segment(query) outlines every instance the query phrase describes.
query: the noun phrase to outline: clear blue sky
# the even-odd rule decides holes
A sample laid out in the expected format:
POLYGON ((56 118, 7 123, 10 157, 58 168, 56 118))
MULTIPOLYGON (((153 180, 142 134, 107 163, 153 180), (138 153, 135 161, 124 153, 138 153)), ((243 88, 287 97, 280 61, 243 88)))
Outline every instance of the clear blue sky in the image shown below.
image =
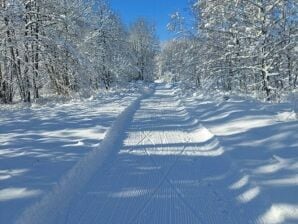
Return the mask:
POLYGON ((157 34, 161 41, 167 40, 173 36, 168 32, 166 26, 169 21, 169 17, 173 12, 178 11, 182 12, 188 10, 188 4, 189 0, 109 0, 111 7, 120 15, 124 22, 128 25, 132 23, 136 18, 140 17, 144 17, 153 22, 156 26, 157 30, 157 34))

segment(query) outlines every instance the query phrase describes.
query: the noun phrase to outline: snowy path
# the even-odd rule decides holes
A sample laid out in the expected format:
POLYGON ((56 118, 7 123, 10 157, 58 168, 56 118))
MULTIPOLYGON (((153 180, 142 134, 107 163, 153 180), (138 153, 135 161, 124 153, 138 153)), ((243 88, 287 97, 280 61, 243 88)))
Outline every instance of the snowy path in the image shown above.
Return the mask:
MULTIPOLYGON (((154 94, 142 100, 129 126, 125 131, 125 139, 121 148, 113 157, 109 157, 82 188, 80 192, 76 192, 69 203, 58 212, 57 217, 50 219, 49 223, 86 224, 99 224, 138 223, 142 224, 163 223, 173 224, 178 223, 255 223, 254 217, 247 213, 242 214, 233 194, 228 185, 238 178, 233 167, 216 138, 196 120, 190 116, 174 93, 174 90, 163 85, 158 85, 154 94)), ((34 217, 29 223, 35 224, 34 217)), ((123 135, 119 129, 119 136, 123 135)))

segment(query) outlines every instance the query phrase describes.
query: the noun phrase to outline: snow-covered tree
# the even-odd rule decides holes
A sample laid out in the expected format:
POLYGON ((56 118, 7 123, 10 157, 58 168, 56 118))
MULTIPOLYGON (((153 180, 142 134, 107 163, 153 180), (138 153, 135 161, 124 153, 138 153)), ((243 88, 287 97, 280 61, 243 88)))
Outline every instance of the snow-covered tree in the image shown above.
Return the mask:
POLYGON ((134 59, 134 66, 136 70, 136 73, 133 78, 139 80, 153 80, 154 76, 155 66, 155 57, 158 51, 158 42, 155 34, 155 30, 154 26, 142 18, 141 18, 131 25, 129 36, 129 40, 134 59))
POLYGON ((159 56, 159 61, 160 59, 159 65, 160 69, 159 69, 161 77, 165 77, 170 81, 183 81, 186 85, 191 86, 193 85, 197 87, 201 87, 202 83, 202 78, 200 70, 198 63, 199 57, 199 53, 200 51, 197 39, 188 39, 182 38, 184 39, 172 40, 165 43, 159 56))
POLYGON ((153 76, 154 58, 157 46, 153 27, 146 22, 136 22, 129 34, 125 27, 115 12, 113 12, 105 0, 95 1, 89 0, 0 0, 0 103, 11 103, 15 97, 25 102, 29 102, 45 94, 53 94, 66 95, 83 90, 98 89, 102 86, 108 90, 113 83, 127 82, 137 73, 141 71, 141 79, 149 79, 153 76))
MULTIPOLYGON (((197 74, 200 74, 201 81, 205 87, 227 91, 240 91, 248 93, 256 93, 261 97, 271 100, 275 100, 282 94, 297 88, 297 29, 298 25, 297 14, 297 1, 291 0, 208 0, 197 0, 193 6, 193 26, 197 32, 190 31, 192 35, 186 36, 185 28, 179 16, 172 16, 172 23, 169 27, 180 35, 177 35, 184 38, 183 42, 187 42, 196 49, 191 55, 183 55, 190 58, 180 65, 186 72, 189 68, 189 60, 196 65, 197 74)), ((186 79, 187 76, 180 74, 182 79, 186 79)), ((185 52, 187 48, 182 48, 180 52, 185 52)), ((178 55, 182 53, 175 53, 178 55)))

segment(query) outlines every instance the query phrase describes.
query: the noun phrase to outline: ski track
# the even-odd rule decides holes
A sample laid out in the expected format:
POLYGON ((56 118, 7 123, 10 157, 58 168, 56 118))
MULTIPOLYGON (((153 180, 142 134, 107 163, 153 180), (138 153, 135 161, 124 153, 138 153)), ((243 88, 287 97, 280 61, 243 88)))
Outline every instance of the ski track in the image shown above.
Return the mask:
MULTIPOLYGON (((125 137, 122 145, 118 152, 106 158, 104 164, 100 166, 93 172, 89 179, 79 191, 72 193, 70 201, 64 206, 56 206, 61 210, 49 221, 44 217, 42 219, 44 224, 117 224, 121 223, 130 224, 138 223, 142 224, 209 223, 257 223, 251 219, 249 214, 241 214, 235 199, 236 193, 230 190, 227 185, 235 180, 235 170, 216 138, 196 120, 190 116, 172 88, 159 84, 153 94, 141 100, 130 125, 123 129, 125 137), (221 180, 224 175, 225 181, 221 180)), ((26 217, 32 224, 41 222, 31 222, 30 212, 26 217)), ((43 216, 49 216, 52 214, 44 212, 43 216)), ((29 223, 21 219, 20 223, 29 223)), ((119 129, 119 136, 123 135, 119 129)), ((33 209, 38 210, 38 206, 33 209)))

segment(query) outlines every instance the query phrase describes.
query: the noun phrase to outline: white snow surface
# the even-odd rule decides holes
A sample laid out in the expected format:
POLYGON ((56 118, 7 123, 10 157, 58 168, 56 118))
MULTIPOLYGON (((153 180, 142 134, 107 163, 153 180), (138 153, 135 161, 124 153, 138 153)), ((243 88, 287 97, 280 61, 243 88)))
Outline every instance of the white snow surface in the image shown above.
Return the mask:
POLYGON ((270 224, 281 223, 298 223, 298 121, 293 117, 288 118, 292 111, 286 104, 274 105, 232 97, 228 100, 208 98, 200 94, 186 95, 177 87, 158 82, 137 98, 137 94, 107 100, 106 104, 98 100, 96 104, 82 103, 61 106, 60 110, 50 108, 22 111, 13 115, 5 114, 1 121, 5 128, 0 131, 0 223, 39 224, 65 224, 132 223, 148 224, 215 223, 227 224, 240 223, 270 224))
POLYGON ((18 105, 0 108, 1 115, 0 116, 0 223, 7 224, 13 223, 19 215, 23 212, 25 208, 37 202, 56 186, 59 180, 70 169, 87 154, 97 149, 104 138, 108 129, 113 123, 121 112, 135 100, 139 95, 138 90, 133 93, 128 92, 123 94, 116 93, 100 95, 89 99, 82 102, 77 100, 63 104, 51 102, 45 103, 44 105, 34 104, 30 106, 18 105))

